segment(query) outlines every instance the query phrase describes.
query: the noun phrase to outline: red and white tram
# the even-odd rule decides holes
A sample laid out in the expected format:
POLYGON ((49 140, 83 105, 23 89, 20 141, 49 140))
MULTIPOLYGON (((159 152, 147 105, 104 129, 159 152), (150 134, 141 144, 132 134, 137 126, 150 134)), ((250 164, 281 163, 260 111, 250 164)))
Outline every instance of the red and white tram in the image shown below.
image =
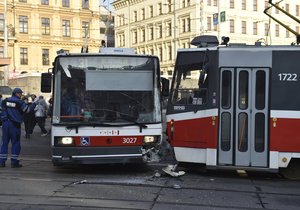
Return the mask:
POLYGON ((262 170, 276 170, 286 168, 299 160, 300 156, 300 93, 300 50, 300 46, 248 46, 244 45, 218 46, 217 41, 210 43, 212 37, 205 36, 196 38, 194 42, 202 47, 179 50, 177 56, 167 109, 167 127, 168 139, 173 148, 178 162, 198 163, 205 164, 207 167, 262 170))

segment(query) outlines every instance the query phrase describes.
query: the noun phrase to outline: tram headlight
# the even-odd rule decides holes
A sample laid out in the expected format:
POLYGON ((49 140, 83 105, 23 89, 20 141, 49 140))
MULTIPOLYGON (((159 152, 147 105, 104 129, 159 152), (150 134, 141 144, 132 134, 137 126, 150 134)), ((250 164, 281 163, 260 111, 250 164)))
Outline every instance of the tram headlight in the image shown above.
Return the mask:
POLYGON ((150 144, 157 143, 159 140, 159 136, 144 136, 143 143, 146 144, 150 144))
POLYGON ((74 141, 73 137, 56 137, 55 140, 55 146, 70 146, 74 145, 74 141))

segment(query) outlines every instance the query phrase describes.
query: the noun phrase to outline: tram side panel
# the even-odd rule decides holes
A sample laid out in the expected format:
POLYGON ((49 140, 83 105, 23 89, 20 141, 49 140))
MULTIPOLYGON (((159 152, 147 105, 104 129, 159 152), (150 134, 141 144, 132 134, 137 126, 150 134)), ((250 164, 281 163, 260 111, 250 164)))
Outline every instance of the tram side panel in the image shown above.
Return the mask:
POLYGON ((300 55, 300 51, 273 51, 272 62, 271 100, 270 111, 270 151, 278 155, 279 161, 279 167, 285 167, 291 158, 295 157, 300 158, 300 96, 299 92, 300 88, 300 63, 299 59, 300 55))

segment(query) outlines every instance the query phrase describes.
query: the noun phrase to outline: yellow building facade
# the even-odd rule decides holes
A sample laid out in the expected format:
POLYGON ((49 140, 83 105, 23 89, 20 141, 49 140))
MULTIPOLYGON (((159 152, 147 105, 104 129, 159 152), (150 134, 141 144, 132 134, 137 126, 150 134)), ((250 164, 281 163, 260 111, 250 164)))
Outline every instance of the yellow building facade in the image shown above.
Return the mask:
MULTIPOLYGON (((226 36, 230 37, 230 43, 244 43, 253 45, 256 41, 260 41, 263 45, 290 44, 296 40, 295 36, 280 25, 268 17, 263 11, 270 5, 268 0, 115 0, 112 4, 115 10, 115 41, 117 47, 134 47, 138 53, 158 55, 160 59, 162 75, 166 77, 171 77, 175 61, 177 49, 193 47, 189 44, 195 36, 204 35, 214 35, 218 37, 220 41, 222 36, 226 36)), ((300 0, 273 0, 273 3, 280 2, 280 7, 299 19, 300 0)), ((269 12, 277 18, 299 33, 299 24, 276 9, 272 8, 269 12)))
POLYGON ((7 43, 7 53, 10 58, 10 65, 7 67, 0 67, 1 77, 0 76, 1 85, 4 85, 6 75, 9 87, 19 87, 23 89, 25 93, 31 93, 40 94, 40 73, 47 72, 55 58, 58 50, 63 49, 68 52, 73 53, 77 53, 81 52, 81 48, 86 42, 89 47, 89 52, 99 52, 101 41, 105 39, 105 35, 100 33, 101 24, 99 0, 7 0, 0 2, 0 57, 4 57, 5 41, 4 31, 6 27, 8 32, 7 43), (7 11, 5 15, 4 4, 7 1, 7 11), (4 17, 7 17, 6 26, 4 22, 4 17), (88 39, 84 39, 87 35, 88 39))

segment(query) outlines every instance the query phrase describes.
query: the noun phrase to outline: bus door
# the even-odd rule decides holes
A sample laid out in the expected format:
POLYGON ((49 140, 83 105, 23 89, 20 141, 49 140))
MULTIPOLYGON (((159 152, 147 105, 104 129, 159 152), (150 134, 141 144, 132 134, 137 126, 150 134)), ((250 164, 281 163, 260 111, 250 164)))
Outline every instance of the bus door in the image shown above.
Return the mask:
POLYGON ((242 166, 249 167, 268 167, 268 161, 268 100, 269 94, 268 90, 269 84, 269 68, 221 68, 220 87, 220 116, 219 127, 218 150, 218 165, 225 165, 242 166))

